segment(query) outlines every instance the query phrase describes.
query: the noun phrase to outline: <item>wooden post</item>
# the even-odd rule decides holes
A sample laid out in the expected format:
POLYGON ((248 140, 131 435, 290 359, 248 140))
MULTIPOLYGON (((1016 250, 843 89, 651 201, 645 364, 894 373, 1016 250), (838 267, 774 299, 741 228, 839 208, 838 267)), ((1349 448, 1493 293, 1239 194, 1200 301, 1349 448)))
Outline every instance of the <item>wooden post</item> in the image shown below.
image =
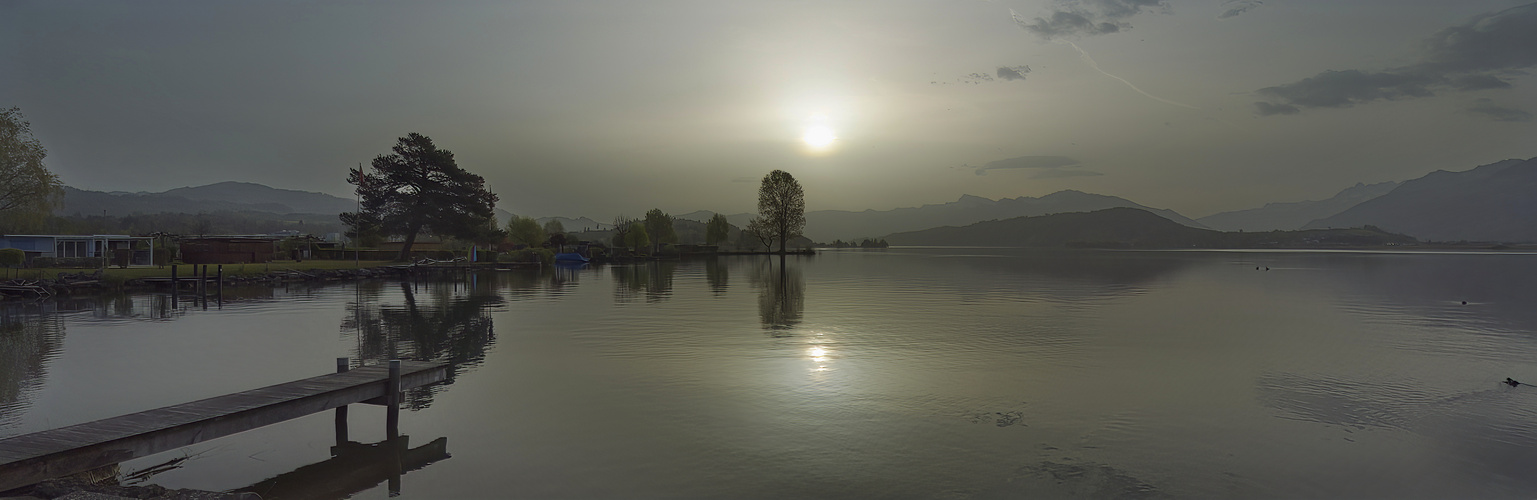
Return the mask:
POLYGON ((220 307, 222 307, 223 287, 223 279, 222 264, 217 266, 217 291, 218 303, 220 307))
POLYGON ((387 438, 393 439, 399 436, 398 428, 399 420, 399 410, 401 395, 401 360, 389 360, 388 379, 386 387, 387 418, 386 425, 387 438))
POLYGON ((208 306, 206 281, 208 276, 208 267, 206 264, 201 266, 201 275, 197 282, 198 286, 198 296, 203 309, 206 310, 208 306))
POLYGON ((173 264, 171 268, 172 308, 178 308, 178 266, 173 264))
MULTIPOLYGON (((335 408, 335 438, 337 446, 341 446, 348 441, 348 405, 343 405, 335 408)), ((336 360, 336 369, 337 373, 342 373, 350 370, 349 358, 345 357, 338 357, 336 360)))

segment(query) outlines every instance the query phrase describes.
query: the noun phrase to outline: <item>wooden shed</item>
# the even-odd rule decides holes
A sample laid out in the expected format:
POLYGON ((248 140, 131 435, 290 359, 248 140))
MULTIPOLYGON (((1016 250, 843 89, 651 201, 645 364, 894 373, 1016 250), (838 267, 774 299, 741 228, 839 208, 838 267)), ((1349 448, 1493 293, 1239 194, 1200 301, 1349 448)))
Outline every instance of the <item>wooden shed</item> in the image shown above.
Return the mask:
POLYGON ((226 237, 213 237, 181 240, 179 244, 181 260, 189 264, 223 264, 246 263, 263 263, 272 261, 277 251, 276 241, 271 239, 226 237))

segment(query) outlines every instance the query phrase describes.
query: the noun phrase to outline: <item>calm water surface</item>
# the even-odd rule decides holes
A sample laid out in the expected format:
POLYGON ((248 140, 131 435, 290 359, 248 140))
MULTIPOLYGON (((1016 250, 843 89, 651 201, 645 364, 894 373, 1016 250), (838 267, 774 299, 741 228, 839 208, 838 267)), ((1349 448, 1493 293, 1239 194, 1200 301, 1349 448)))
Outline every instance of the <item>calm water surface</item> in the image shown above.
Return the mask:
MULTIPOLYGON (((336 440, 329 411, 121 465, 121 471, 164 486, 225 490, 252 487, 274 498, 387 498, 393 488, 407 498, 1527 498, 1537 495, 1537 388, 1503 386, 1505 376, 1537 383, 1537 255, 1280 252, 1045 252, 952 248, 833 252, 785 260, 757 257, 486 274, 455 281, 384 281, 232 291, 222 307, 147 295, 0 306, 0 437, 31 432, 323 374, 333 370, 334 359, 450 359, 456 363, 451 384, 411 393, 400 427, 414 450, 397 485, 363 471, 347 481, 323 472, 336 440)), ((364 443, 384 441, 382 408, 354 406, 349 439, 364 443)), ((388 469, 377 459, 361 459, 353 470, 388 469)))

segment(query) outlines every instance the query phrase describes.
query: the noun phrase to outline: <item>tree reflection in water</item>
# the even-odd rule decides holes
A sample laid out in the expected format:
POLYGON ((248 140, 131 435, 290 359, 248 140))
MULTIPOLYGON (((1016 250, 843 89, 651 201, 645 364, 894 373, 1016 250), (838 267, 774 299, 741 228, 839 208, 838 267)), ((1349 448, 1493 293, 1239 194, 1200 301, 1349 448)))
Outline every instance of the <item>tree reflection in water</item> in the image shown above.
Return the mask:
POLYGON ((24 306, 0 308, 0 432, 17 425, 21 416, 31 405, 31 395, 44 386, 47 364, 61 352, 64 339, 64 328, 62 318, 56 313, 34 310, 43 308, 39 303, 24 306))
POLYGON ((767 259, 750 264, 751 273, 749 277, 750 281, 759 291, 759 311, 763 327, 774 337, 785 337, 790 335, 790 331, 801 321, 805 300, 805 281, 799 269, 787 265, 785 257, 780 255, 777 266, 773 259, 767 259))
POLYGON ((669 299, 672 293, 674 275, 679 263, 675 261, 654 261, 620 266, 609 266, 615 285, 615 303, 628 303, 642 297, 646 303, 656 303, 669 299))
POLYGON ((705 266, 706 278, 712 291, 715 296, 724 295, 727 289, 729 277, 728 266, 718 258, 711 258, 705 261, 705 266))
POLYGON ((428 408, 435 393, 454 381, 459 373, 479 365, 495 339, 490 310, 505 300, 495 292, 503 285, 515 284, 496 279, 499 275, 492 274, 456 280, 401 282, 361 282, 357 284, 356 298, 347 305, 347 317, 342 320, 341 331, 356 336, 355 358, 369 364, 386 362, 391 359, 440 360, 450 362, 447 383, 414 389, 408 392, 404 406, 413 409, 428 408), (402 304, 384 304, 382 298, 387 288, 399 288, 402 304))

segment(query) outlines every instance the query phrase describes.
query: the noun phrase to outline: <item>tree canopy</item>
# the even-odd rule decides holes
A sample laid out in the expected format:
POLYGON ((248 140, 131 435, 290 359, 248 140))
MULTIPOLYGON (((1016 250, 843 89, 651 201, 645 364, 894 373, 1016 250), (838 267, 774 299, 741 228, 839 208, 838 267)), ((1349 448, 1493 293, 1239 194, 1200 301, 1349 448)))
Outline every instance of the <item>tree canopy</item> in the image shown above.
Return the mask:
POLYGON ((706 243, 710 245, 714 245, 726 240, 729 237, 730 225, 724 214, 715 213, 707 223, 706 232, 706 243))
POLYGON ((383 234, 406 237, 398 259, 406 260, 417 236, 424 232, 438 236, 474 240, 486 239, 488 231, 495 231, 494 207, 499 197, 485 188, 483 177, 458 168, 452 152, 437 148, 428 137, 414 133, 398 139, 392 154, 378 156, 371 162, 373 173, 366 173, 360 168, 349 172, 348 182, 357 186, 356 190, 361 199, 361 211, 341 213, 341 221, 358 230, 376 229, 383 234))
POLYGON ((660 245, 677 242, 677 235, 674 226, 674 218, 661 210, 655 208, 650 210, 645 214, 644 225, 646 232, 652 243, 657 247, 654 251, 659 249, 660 245))
POLYGON ((786 241, 800 235, 806 223, 804 211, 804 193, 798 182, 788 173, 781 170, 774 170, 764 177, 760 186, 758 208, 761 229, 774 239, 778 240, 781 252, 786 251, 786 241))
POLYGON ((509 239, 514 243, 520 243, 532 247, 536 247, 544 243, 546 236, 545 228, 541 227, 535 218, 529 217, 522 217, 514 215, 508 223, 506 229, 509 239))
POLYGON ((63 186, 58 177, 47 169, 43 162, 47 150, 32 136, 29 125, 18 108, 0 109, 0 233, 27 230, 45 220, 62 199, 63 186))

